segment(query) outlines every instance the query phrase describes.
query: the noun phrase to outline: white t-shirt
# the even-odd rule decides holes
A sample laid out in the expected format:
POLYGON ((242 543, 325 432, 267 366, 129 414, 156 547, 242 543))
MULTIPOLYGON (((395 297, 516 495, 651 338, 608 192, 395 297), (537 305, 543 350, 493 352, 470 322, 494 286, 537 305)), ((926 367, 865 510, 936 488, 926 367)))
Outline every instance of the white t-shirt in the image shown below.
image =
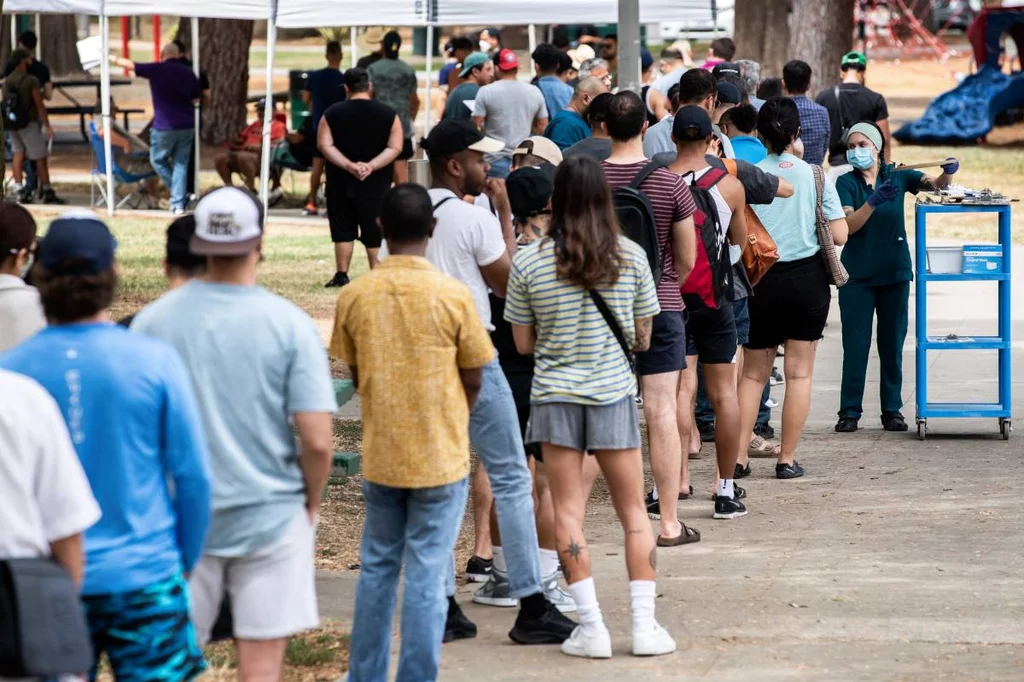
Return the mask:
POLYGON ((498 158, 510 158, 518 145, 532 134, 532 127, 535 120, 548 118, 547 105, 539 88, 516 80, 500 80, 481 88, 478 92, 474 102, 473 116, 485 118, 483 130, 485 135, 503 142, 505 147, 502 152, 486 155, 488 161, 498 158))
MULTIPOLYGON (((489 288, 480 270, 500 259, 507 249, 499 220, 485 208, 467 203, 447 189, 430 189, 429 193, 432 203, 436 208, 442 200, 449 199, 433 211, 437 223, 427 248, 426 258, 437 268, 468 286, 485 327, 489 332, 494 330, 488 293, 489 288)), ((382 246, 379 256, 383 259, 388 254, 386 241, 382 246)))
POLYGON ((20 277, 0 273, 0 353, 11 349, 47 325, 38 292, 34 287, 28 286, 20 277))
MULTIPOLYGON (((709 193, 715 202, 719 219, 719 225, 723 240, 727 240, 728 231, 731 223, 733 212, 727 201, 726 201, 721 192, 718 183, 709 190, 709 193)), ((734 265, 738 262, 742 254, 742 246, 736 245, 730 245, 730 263, 734 265)), ((702 177, 711 167, 709 166, 704 169, 691 175, 689 174, 682 176, 688 185, 692 185, 694 181, 702 177)))
POLYGON ((58 405, 45 389, 30 378, 0 369, 0 558, 34 558, 50 555, 49 543, 81 533, 98 521, 101 513, 68 433, 58 405))

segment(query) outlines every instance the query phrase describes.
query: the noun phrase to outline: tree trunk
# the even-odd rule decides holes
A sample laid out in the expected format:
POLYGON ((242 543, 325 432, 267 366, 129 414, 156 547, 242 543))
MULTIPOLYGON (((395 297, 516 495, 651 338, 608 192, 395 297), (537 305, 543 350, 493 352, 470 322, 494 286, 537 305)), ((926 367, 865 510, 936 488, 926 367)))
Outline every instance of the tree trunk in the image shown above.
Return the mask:
POLYGON ((833 87, 840 80, 840 64, 842 56, 851 49, 853 40, 853 12, 855 0, 832 0, 825 2, 818 0, 795 0, 791 25, 799 29, 792 32, 788 52, 792 55, 797 55, 811 66, 817 90, 833 87))
MULTIPOLYGON (((246 124, 246 103, 249 79, 249 51, 253 34, 253 20, 199 19, 200 40, 199 67, 208 75, 211 88, 211 101, 203 107, 202 124, 202 138, 205 143, 216 145, 233 140, 246 124)), ((179 22, 177 36, 191 48, 190 18, 182 18, 179 22)))
POLYGON ((792 57, 789 51, 790 35, 790 19, 792 7, 792 0, 764 0, 765 9, 764 24, 765 38, 764 51, 762 57, 762 77, 781 77, 784 64, 792 57))
POLYGON ((762 62, 762 74, 764 71, 764 58, 766 35, 766 23, 767 5, 773 3, 763 0, 736 0, 734 13, 735 17, 734 39, 738 56, 744 59, 762 62))
POLYGON ((50 69, 53 77, 79 73, 83 71, 76 47, 78 40, 77 24, 74 15, 49 15, 44 14, 41 18, 40 34, 39 39, 41 50, 41 59, 50 69))

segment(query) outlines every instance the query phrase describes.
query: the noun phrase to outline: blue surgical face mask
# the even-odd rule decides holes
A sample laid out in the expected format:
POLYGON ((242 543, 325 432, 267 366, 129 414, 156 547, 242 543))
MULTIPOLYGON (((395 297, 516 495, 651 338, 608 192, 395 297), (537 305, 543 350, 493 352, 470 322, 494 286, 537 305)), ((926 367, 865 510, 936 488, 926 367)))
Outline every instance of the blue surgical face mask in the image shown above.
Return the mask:
POLYGON ((855 147, 857 148, 848 149, 846 154, 848 162, 856 169, 861 170, 867 170, 871 168, 875 165, 875 161, 871 149, 867 147, 855 147))

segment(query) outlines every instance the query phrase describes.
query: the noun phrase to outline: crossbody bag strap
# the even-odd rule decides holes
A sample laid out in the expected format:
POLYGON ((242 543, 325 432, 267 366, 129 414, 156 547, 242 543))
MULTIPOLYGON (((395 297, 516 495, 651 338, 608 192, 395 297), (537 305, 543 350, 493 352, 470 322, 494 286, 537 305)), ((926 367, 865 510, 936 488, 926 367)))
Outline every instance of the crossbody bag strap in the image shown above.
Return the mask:
POLYGON ((458 198, 454 196, 450 196, 442 199, 436 204, 433 207, 432 211, 435 212, 442 206, 449 201, 457 199, 458 198))
POLYGON ((596 290, 590 289, 588 292, 592 300, 599 311, 618 342, 630 365, 632 367, 634 363, 634 355, 627 341, 624 333, 619 323, 603 298, 596 290))

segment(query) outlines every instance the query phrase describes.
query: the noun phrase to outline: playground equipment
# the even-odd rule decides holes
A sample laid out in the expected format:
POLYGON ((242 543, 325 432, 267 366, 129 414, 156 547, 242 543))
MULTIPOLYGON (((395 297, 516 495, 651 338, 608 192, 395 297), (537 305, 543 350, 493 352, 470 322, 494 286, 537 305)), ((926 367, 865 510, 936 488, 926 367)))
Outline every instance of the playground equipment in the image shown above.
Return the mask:
POLYGON ((941 95, 933 101, 920 119, 903 126, 892 135, 902 142, 925 144, 952 144, 973 143, 990 132, 1000 114, 1012 109, 1024 106, 1024 74, 1019 70, 1008 76, 1001 71, 1002 39, 1013 40, 1019 51, 1024 46, 1024 7, 1010 8, 984 8, 967 32, 978 68, 976 73, 965 78, 956 88, 941 95))

